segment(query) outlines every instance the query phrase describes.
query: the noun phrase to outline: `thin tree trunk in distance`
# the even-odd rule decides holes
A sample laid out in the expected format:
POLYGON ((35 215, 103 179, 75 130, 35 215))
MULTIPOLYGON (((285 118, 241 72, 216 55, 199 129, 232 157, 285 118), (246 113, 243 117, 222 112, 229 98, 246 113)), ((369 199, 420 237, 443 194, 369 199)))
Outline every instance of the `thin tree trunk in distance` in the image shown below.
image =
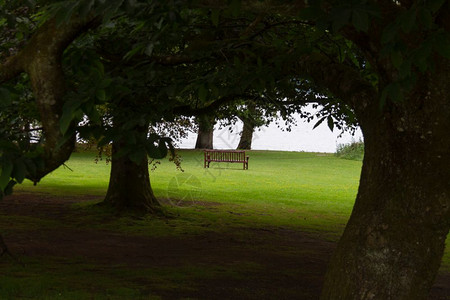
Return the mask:
POLYGON ((198 117, 197 116, 198 126, 198 134, 196 142, 195 149, 213 149, 213 137, 215 120, 212 118, 206 115, 202 115, 198 117))
POLYGON ((240 140, 237 149, 250 150, 251 148, 253 136, 254 128, 253 122, 251 122, 251 120, 247 118, 243 118, 243 128, 242 130, 240 140))
POLYGON ((249 101, 247 105, 247 109, 238 117, 243 121, 243 128, 241 133, 241 137, 237 149, 250 150, 252 144, 253 134, 255 127, 255 119, 257 114, 256 105, 253 101, 249 101))

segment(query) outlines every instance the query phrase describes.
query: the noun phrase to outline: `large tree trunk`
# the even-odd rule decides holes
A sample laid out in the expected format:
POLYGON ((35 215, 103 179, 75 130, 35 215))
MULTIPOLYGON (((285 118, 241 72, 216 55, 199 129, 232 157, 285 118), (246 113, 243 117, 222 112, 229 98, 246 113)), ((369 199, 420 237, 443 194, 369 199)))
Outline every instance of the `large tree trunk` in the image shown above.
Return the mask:
POLYGON ((240 140, 237 149, 239 149, 250 150, 251 148, 253 136, 254 129, 254 125, 251 121, 251 120, 247 118, 243 118, 243 128, 241 134, 240 140))
POLYGON ((60 24, 54 19, 47 20, 33 35, 26 45, 18 54, 7 59, 4 64, 0 64, 0 84, 12 79, 25 71, 29 76, 43 128, 43 152, 40 156, 42 164, 34 170, 28 170, 26 177, 36 183, 43 177, 57 168, 67 160, 74 149, 75 141, 75 135, 72 131, 67 138, 62 134, 60 123, 63 110, 65 90, 64 72, 62 66, 62 56, 64 51, 73 40, 90 28, 98 25, 97 21, 91 17, 83 20, 74 15, 69 21, 60 24))
MULTIPOLYGON (((145 213, 162 214, 162 208, 155 196, 151 187, 148 169, 148 161, 147 156, 138 164, 133 161, 126 155, 119 156, 116 154, 120 151, 124 144, 119 141, 112 144, 112 161, 108 190, 105 198, 102 204, 110 206, 120 211, 127 211, 141 213, 145 213)), ((146 134, 146 130, 141 130, 142 134, 146 134)))
POLYGON ((196 142, 195 149, 213 149, 213 140, 214 126, 215 122, 214 118, 211 118, 206 115, 202 115, 198 117, 197 116, 198 126, 198 134, 196 142))
POLYGON ((359 189, 355 205, 349 221, 332 259, 326 277, 321 299, 396 299, 426 299, 433 283, 440 265, 450 224, 450 141, 448 137, 450 130, 450 101, 449 96, 450 68, 441 66, 441 70, 420 79, 418 85, 402 103, 389 102, 383 113, 379 113, 379 103, 374 103, 358 113, 365 141, 365 152, 359 189))

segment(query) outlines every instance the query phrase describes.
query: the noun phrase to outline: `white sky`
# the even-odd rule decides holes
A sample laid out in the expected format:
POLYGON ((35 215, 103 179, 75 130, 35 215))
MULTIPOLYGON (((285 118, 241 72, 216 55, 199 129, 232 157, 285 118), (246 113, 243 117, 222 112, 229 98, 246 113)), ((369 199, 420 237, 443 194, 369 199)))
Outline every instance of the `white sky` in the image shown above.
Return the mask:
MULTIPOLYGON (((359 129, 353 137, 347 133, 340 138, 338 136, 340 132, 336 129, 332 133, 325 122, 313 130, 316 121, 308 123, 297 115, 297 126, 293 126, 291 132, 283 131, 273 123, 268 126, 257 129, 254 133, 252 144, 252 150, 272 150, 295 151, 318 152, 324 152, 335 153, 337 144, 347 143, 362 138, 362 134, 359 129)), ((233 127, 233 132, 229 132, 229 127, 219 130, 217 124, 214 133, 213 143, 215 149, 235 149, 239 142, 239 134, 242 129, 242 123, 240 122, 233 127)), ((193 133, 179 143, 180 148, 185 148, 192 149, 195 145, 197 135, 193 133)))

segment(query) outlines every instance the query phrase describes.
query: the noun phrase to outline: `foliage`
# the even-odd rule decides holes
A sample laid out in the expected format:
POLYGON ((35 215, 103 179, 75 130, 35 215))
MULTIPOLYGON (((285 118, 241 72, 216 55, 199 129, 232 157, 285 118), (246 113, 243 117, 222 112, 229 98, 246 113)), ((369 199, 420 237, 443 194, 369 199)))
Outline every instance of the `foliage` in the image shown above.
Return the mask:
POLYGON ((337 149, 335 155, 340 158, 352 160, 362 160, 364 156, 364 142, 361 140, 357 141, 352 141, 351 143, 343 144, 339 144, 337 145, 337 149))
MULTIPOLYGON (((123 154, 137 162, 146 157, 162 158, 173 148, 170 139, 156 134, 139 135, 140 128, 165 120, 170 121, 181 115, 188 116, 223 109, 228 113, 231 106, 244 107, 239 101, 253 101, 270 116, 280 115, 289 118, 290 113, 301 111, 309 102, 323 106, 316 125, 326 121, 331 130, 361 123, 372 143, 385 142, 379 153, 367 155, 377 165, 377 156, 413 145, 425 152, 421 157, 448 158, 449 141, 443 133, 448 132, 448 76, 450 45, 448 15, 450 7, 445 0, 417 1, 278 1, 140 1, 122 0, 100 1, 92 0, 38 1, 36 6, 26 4, 34 1, 2 1, 0 17, 1 39, 9 49, 2 46, 0 73, 1 91, 12 90, 20 73, 27 73, 32 79, 40 119, 46 129, 42 133, 52 135, 41 144, 46 150, 20 148, 19 137, 1 136, 0 189, 10 191, 10 185, 29 177, 32 169, 20 167, 23 159, 43 158, 50 167, 41 173, 35 182, 65 161, 72 150, 68 145, 76 133, 87 138, 93 136, 103 145, 119 141, 124 142, 123 154), (63 60, 67 77, 63 83, 63 77, 39 76, 34 64, 43 64, 49 70, 58 70, 63 60), (41 87, 47 85, 37 77, 44 77, 62 89, 67 85, 69 91, 65 94, 57 88, 42 91, 41 87), (46 44, 55 46, 58 51, 47 51, 51 62, 39 59, 46 44), (48 92, 52 91, 62 111, 46 102, 48 92), (85 118, 87 123, 80 126, 75 125, 85 118), (387 134, 373 134, 382 129, 387 134), (17 12, 18 18, 7 17, 17 12), (433 134, 429 145, 426 137, 433 134)), ((428 215, 419 214, 407 205, 397 206, 404 216, 423 218, 423 223, 439 221, 444 231, 448 229, 448 211, 445 216, 431 200, 448 194, 448 184, 439 182, 435 197, 424 198, 432 180, 423 180, 414 185, 414 196, 403 193, 394 199, 395 184, 406 183, 414 178, 407 176, 409 163, 417 163, 418 169, 430 165, 440 166, 434 159, 422 164, 409 155, 388 155, 393 161, 376 169, 378 184, 383 185, 385 166, 398 165, 398 179, 383 196, 383 204, 376 208, 379 217, 366 224, 361 223, 365 205, 358 206, 352 225, 378 229, 390 213, 385 208, 404 202, 415 206, 415 201, 432 210, 428 215)), ((353 254, 369 265, 374 261, 369 255, 375 247, 364 233, 348 230, 338 254, 332 261, 331 272, 357 263, 353 254), (355 241, 356 236, 359 249, 348 241, 355 241)), ((337 273, 327 277, 324 292, 334 298, 358 277, 356 267, 341 278, 347 285, 335 280, 337 273)), ((414 287, 406 282, 416 282, 420 269, 413 270, 406 280, 393 280, 385 285, 401 282, 404 295, 416 289, 425 294, 437 268, 435 263, 424 285, 414 287)), ((399 238, 396 242, 410 244, 414 252, 398 252, 401 259, 411 259, 408 255, 425 251, 426 245, 399 238)), ((359 201, 368 203, 376 185, 367 183, 371 179, 363 178, 359 201)), ((375 271, 364 284, 375 284, 378 293, 391 292, 391 288, 377 283, 385 278, 375 271)), ((395 240, 407 224, 391 220, 389 227, 395 240)), ((386 263, 386 272, 400 277, 399 264, 386 263)), ((435 239, 442 234, 435 230, 423 234, 435 239)), ((13 120, 16 129, 25 118, 25 114, 13 120)), ((350 292, 372 291, 372 287, 363 286, 350 292)), ((427 265, 432 258, 416 256, 427 265)), ((448 207, 448 196, 442 202, 448 207)))

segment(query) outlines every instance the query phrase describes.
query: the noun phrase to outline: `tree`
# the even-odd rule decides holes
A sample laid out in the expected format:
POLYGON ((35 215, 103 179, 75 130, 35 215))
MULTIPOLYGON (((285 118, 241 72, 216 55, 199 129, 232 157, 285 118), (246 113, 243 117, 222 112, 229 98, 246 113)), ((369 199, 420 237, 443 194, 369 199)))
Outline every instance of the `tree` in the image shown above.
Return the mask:
MULTIPOLYGON (((242 10, 248 18, 255 17, 250 30, 257 32, 258 40, 245 46, 250 55, 238 54, 239 62, 234 65, 243 75, 239 86, 243 88, 247 84, 244 80, 252 67, 262 87, 269 87, 283 72, 292 79, 307 78, 320 89, 324 89, 337 98, 316 98, 317 103, 338 105, 341 112, 347 110, 355 116, 363 131, 365 143, 365 154, 358 193, 352 214, 328 269, 322 299, 426 299, 439 267, 450 226, 450 168, 450 141, 448 134, 450 127, 450 100, 449 96, 450 58, 450 4, 446 1, 358 1, 350 3, 343 1, 313 1, 307 8, 303 2, 277 6, 277 1, 259 7, 251 1, 243 1, 242 10), (270 26, 258 14, 258 8, 263 16, 270 10, 272 19, 279 13, 286 17, 274 38, 264 36, 261 31, 270 26), (256 72, 272 64, 271 73, 256 72), (266 58, 258 63, 258 55, 266 58), (276 44, 278 37, 285 42, 276 44), (297 25, 287 27, 286 22, 297 25), (299 11, 303 18, 296 17, 299 11)), ((325 119, 331 128, 335 125, 334 115, 325 119)), ((225 18, 220 15, 221 24, 227 24, 225 18)))
POLYGON ((252 145, 253 133, 256 127, 263 125, 265 123, 262 119, 261 113, 257 110, 256 103, 249 101, 246 110, 239 114, 239 117, 243 123, 243 128, 241 132, 241 136, 237 149, 250 150, 252 145))
POLYGON ((38 148, 34 148, 28 156, 39 158, 39 164, 35 161, 27 164, 11 163, 12 157, 17 161, 27 159, 23 156, 23 152, 30 152, 29 149, 19 149, 20 144, 16 144, 11 141, 2 145, 2 171, 0 187, 3 190, 9 186, 14 185, 16 181, 20 183, 26 176, 36 183, 44 176, 58 167, 68 159, 74 147, 75 135, 64 136, 61 132, 59 125, 62 113, 63 99, 65 91, 64 75, 62 65, 62 54, 66 47, 78 36, 83 32, 96 25, 95 15, 83 18, 73 16, 65 24, 60 24, 53 18, 47 19, 26 42, 25 46, 17 50, 17 54, 7 57, 0 67, 0 83, 5 83, 16 78, 19 74, 26 73, 30 80, 37 108, 39 112, 43 130, 43 141, 38 148), (13 176, 16 180, 9 180, 13 176))
POLYGON ((196 142, 195 147, 195 149, 213 149, 213 137, 215 121, 215 118, 205 114, 204 114, 197 116, 198 129, 198 133, 196 142))
MULTIPOLYGON (((167 35, 170 40, 180 40, 180 47, 170 47, 170 61, 201 62, 196 64, 181 65, 166 72, 174 77, 162 88, 164 97, 157 100, 166 113, 178 105, 185 105, 191 109, 212 109, 232 98, 255 93, 267 94, 266 102, 280 103, 294 92, 307 96, 309 89, 287 89, 301 82, 332 97, 312 97, 332 114, 320 119, 333 128, 342 116, 350 118, 355 116, 363 131, 366 148, 358 193, 353 212, 328 269, 322 299, 425 299, 438 270, 450 226, 450 168, 450 141, 448 134, 450 127, 450 60, 450 4, 445 1, 310 1, 308 6, 302 2, 250 1, 233 2, 231 10, 220 1, 192 2, 193 7, 181 14, 192 22, 181 35, 167 35), (196 28, 188 34, 189 28, 196 28)), ((95 18, 88 22, 69 15, 60 27, 52 17, 43 23, 16 55, 9 57, 0 67, 0 82, 4 83, 25 70, 29 74, 39 111, 42 117, 45 139, 44 152, 45 168, 27 175, 37 180, 69 158, 71 141, 61 148, 53 147, 66 138, 59 131, 63 86, 60 58, 62 52, 73 39, 95 23, 95 18)), ((2 148, 2 190, 6 187, 11 176, 19 167, 11 166, 13 159, 4 155, 8 149, 2 148)), ((145 42, 136 51, 146 52, 150 62, 160 59, 152 52, 155 44, 145 42)), ((138 127, 130 126, 130 132, 137 132, 138 127)), ((149 10, 141 9, 144 14, 153 15, 149 10)), ((167 10, 175 15, 177 10, 167 10)))
POLYGON ((242 119, 243 123, 243 128, 241 132, 240 137, 239 143, 237 147, 237 149, 250 150, 251 148, 253 137, 253 133, 255 128, 254 124, 251 119, 242 119))
MULTIPOLYGON (((124 149, 120 141, 115 141, 112 145, 112 154, 110 179, 107 192, 103 204, 113 207, 119 212, 130 211, 135 212, 146 213, 161 214, 162 210, 160 204, 156 198, 151 187, 148 169, 148 160, 146 155, 139 161, 132 160, 129 156, 120 154, 119 151, 124 149)), ((146 138, 148 130, 148 126, 144 126, 135 131, 141 132, 141 137, 146 138)))
MULTIPOLYGON (((166 26, 168 21, 164 15, 165 10, 164 2, 151 4, 153 16, 144 15, 143 19, 139 12, 127 10, 127 14, 120 13, 113 19, 108 21, 108 26, 101 26, 95 31, 78 40, 67 52, 67 64, 71 66, 68 71, 71 75, 71 84, 76 92, 69 94, 64 117, 68 120, 85 118, 84 125, 75 129, 87 139, 96 139, 100 148, 107 145, 112 147, 110 180, 105 198, 101 205, 109 206, 120 212, 131 212, 161 214, 162 209, 151 188, 148 167, 148 154, 153 158, 163 158, 167 153, 167 147, 171 148, 171 160, 178 164, 170 139, 159 137, 156 133, 149 134, 149 126, 161 121, 167 110, 157 103, 158 95, 165 86, 169 76, 161 73, 161 66, 156 66, 148 61, 149 57, 137 51, 142 40, 146 40, 148 34, 153 33, 154 27, 166 26)), ((155 39, 155 51, 164 51, 168 42, 155 39)), ((170 133, 178 133, 178 130, 171 130, 170 133)))
POLYGON ((450 225, 450 186, 447 179, 450 175, 449 160, 450 101, 448 84, 450 75, 449 21, 450 5, 444 1, 427 2, 411 1, 377 1, 373 3, 360 2, 356 7, 343 2, 332 3, 332 10, 323 11, 321 5, 309 8, 318 12, 313 20, 315 24, 329 24, 335 37, 346 37, 354 58, 360 57, 360 61, 338 56, 338 52, 333 53, 313 52, 298 56, 294 63, 298 73, 309 76, 317 84, 326 88, 352 108, 364 134, 365 152, 358 194, 352 214, 329 266, 321 299, 426 299, 439 267, 450 225))

